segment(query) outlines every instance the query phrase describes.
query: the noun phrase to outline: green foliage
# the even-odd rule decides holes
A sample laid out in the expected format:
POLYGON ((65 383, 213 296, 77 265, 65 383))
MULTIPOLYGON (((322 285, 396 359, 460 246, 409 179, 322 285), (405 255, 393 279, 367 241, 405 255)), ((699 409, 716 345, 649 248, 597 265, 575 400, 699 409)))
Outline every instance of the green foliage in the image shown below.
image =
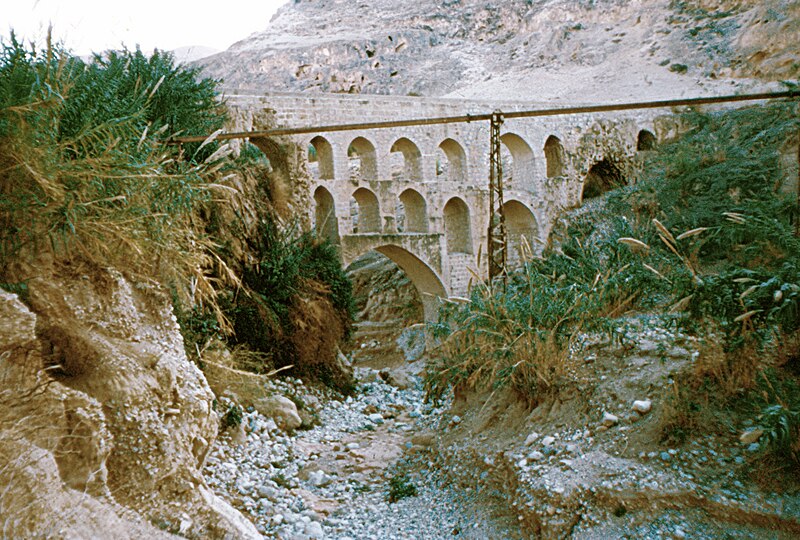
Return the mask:
POLYGON ((212 310, 206 309, 198 305, 193 306, 190 310, 181 309, 180 303, 176 296, 173 299, 173 309, 176 314, 183 339, 186 354, 191 358, 196 358, 198 350, 201 350, 210 339, 222 339, 225 333, 222 328, 218 319, 212 310))
POLYGON ((790 409, 781 404, 773 404, 764 408, 761 417, 761 422, 764 427, 768 445, 772 453, 780 457, 792 460, 796 465, 800 465, 800 402, 798 402, 795 409, 790 409))
MULTIPOLYGON (((88 65, 76 57, 68 61, 70 71, 76 74, 59 123, 60 140, 76 139, 84 130, 121 119, 134 118, 139 134, 146 130, 163 138, 170 136, 206 135, 220 129, 225 121, 225 106, 218 101, 217 81, 208 78, 200 79, 199 68, 176 67, 171 53, 156 50, 149 58, 138 49, 134 51, 111 51, 102 55, 96 54, 88 65)), ((186 146, 186 159, 199 163, 217 149, 215 145, 208 145, 198 154, 196 144, 186 146)))
POLYGON ((106 58, 97 57, 88 65, 53 46, 41 51, 23 46, 13 35, 0 52, 0 266, 19 256, 33 257, 48 248, 58 256, 82 255, 102 264, 123 261, 129 266, 151 265, 157 261, 168 273, 175 272, 174 266, 196 265, 202 243, 191 226, 190 215, 197 204, 209 198, 208 181, 215 172, 213 164, 176 159, 178 148, 164 145, 162 139, 173 129, 197 133, 220 126, 225 117, 216 101, 216 81, 195 81, 196 72, 173 66, 171 56, 156 52, 149 60, 139 52, 112 53, 106 58))
POLYGON ((243 411, 239 406, 235 404, 231 404, 228 409, 223 416, 221 420, 222 425, 223 429, 234 428, 238 427, 241 423, 243 418, 243 411))
POLYGON ((416 486, 413 482, 406 474, 395 474, 389 481, 389 492, 387 497, 388 503, 393 503, 407 497, 417 496, 418 491, 416 486))
POLYGON ((780 263, 782 256, 797 247, 797 240, 793 238, 791 224, 797 213, 796 200, 778 190, 784 179, 780 156, 781 147, 800 127, 791 105, 780 103, 713 114, 688 113, 684 120, 692 129, 671 143, 661 145, 649 163, 642 182, 629 189, 627 196, 616 200, 626 205, 632 204, 647 218, 659 218, 670 231, 685 231, 707 226, 698 255, 707 266, 721 260, 745 266, 763 263, 780 263))
POLYGON ((237 341, 246 343, 254 349, 270 354, 276 366, 297 365, 297 347, 291 338, 295 328, 294 319, 301 308, 297 305, 300 297, 321 295, 328 300, 344 325, 344 338, 349 337, 350 325, 354 316, 354 304, 351 283, 342 268, 337 248, 327 240, 318 238, 312 233, 298 234, 295 228, 280 229, 274 221, 266 220, 261 224, 260 233, 251 245, 251 249, 257 256, 255 263, 245 268, 241 280, 248 289, 250 295, 239 295, 232 314, 237 341))
POLYGON ((243 165, 269 165, 269 160, 265 154, 255 145, 249 142, 244 142, 241 147, 239 155, 236 161, 243 165))

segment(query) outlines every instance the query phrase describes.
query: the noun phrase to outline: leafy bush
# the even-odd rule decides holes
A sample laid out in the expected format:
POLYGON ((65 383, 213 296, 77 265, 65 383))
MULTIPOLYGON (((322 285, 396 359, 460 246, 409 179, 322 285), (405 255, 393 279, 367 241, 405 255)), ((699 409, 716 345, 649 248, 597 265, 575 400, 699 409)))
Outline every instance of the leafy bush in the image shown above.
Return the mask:
POLYGON ((398 474, 389 479, 389 492, 387 497, 388 503, 393 503, 407 497, 416 496, 418 492, 417 487, 406 474, 398 474))
POLYGON ((243 411, 238 405, 234 404, 230 404, 230 405, 225 413, 221 418, 221 422, 223 429, 235 428, 242 424, 241 423, 243 418, 243 411))
POLYGON ((791 410, 782 404, 772 404, 764 409, 761 418, 762 424, 765 428, 765 433, 767 437, 767 443, 774 454, 780 457, 789 459, 795 463, 800 465, 800 408, 791 410))
POLYGON ((332 367, 336 361, 337 346, 340 340, 348 339, 354 314, 352 286, 343 269, 336 247, 312 233, 298 234, 294 227, 282 229, 272 220, 267 219, 262 222, 259 236, 251 243, 251 251, 257 255, 256 261, 243 270, 242 282, 246 289, 239 294, 231 310, 237 342, 246 344, 255 350, 267 353, 276 367, 294 366, 299 374, 311 372, 318 378, 346 392, 352 391, 352 381, 340 378, 332 367))

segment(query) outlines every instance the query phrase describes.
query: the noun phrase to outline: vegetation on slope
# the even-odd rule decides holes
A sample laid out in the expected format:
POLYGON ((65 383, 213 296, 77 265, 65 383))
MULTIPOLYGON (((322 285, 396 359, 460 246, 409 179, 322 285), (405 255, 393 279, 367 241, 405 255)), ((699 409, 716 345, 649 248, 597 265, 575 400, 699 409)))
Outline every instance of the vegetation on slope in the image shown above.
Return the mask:
POLYGON ((611 194, 604 215, 585 216, 570 224, 567 240, 510 277, 507 288, 495 283, 473 289, 470 304, 448 307, 434 330, 443 340, 439 360, 428 369, 428 392, 435 399, 450 387, 510 386, 533 405, 568 383, 567 364, 572 343, 580 331, 606 332, 616 339, 614 318, 635 309, 679 313, 677 322, 689 330, 719 336, 720 345, 703 352, 691 376, 681 383, 672 424, 665 426, 664 437, 680 438, 700 424, 701 402, 759 413, 774 452, 800 463, 800 241, 795 231, 798 217, 796 193, 783 193, 786 174, 781 160, 799 128, 795 104, 773 104, 710 114, 690 113, 683 119, 690 128, 679 138, 661 146, 647 162, 641 182, 611 194))
POLYGON ((337 342, 347 334, 351 320, 351 290, 333 246, 307 235, 280 230, 271 211, 260 212, 251 230, 237 230, 250 245, 250 252, 234 254, 225 245, 231 232, 212 222, 220 207, 234 206, 230 177, 266 175, 265 156, 255 158, 250 147, 239 159, 230 159, 231 149, 209 138, 203 143, 179 146, 164 142, 176 135, 206 135, 222 128, 226 119, 226 108, 219 100, 218 81, 199 78, 197 70, 175 65, 170 54, 157 51, 149 58, 138 51, 110 52, 86 62, 50 43, 42 50, 23 45, 12 35, 0 52, 0 283, 11 290, 24 291, 30 267, 77 259, 158 279, 171 290, 189 353, 193 355, 213 337, 246 344, 263 353, 261 371, 274 364, 317 365, 335 360, 337 342), (315 316, 339 321, 326 335, 326 342, 310 350, 308 326, 315 316), (265 307, 250 327, 240 322, 251 304, 265 307))

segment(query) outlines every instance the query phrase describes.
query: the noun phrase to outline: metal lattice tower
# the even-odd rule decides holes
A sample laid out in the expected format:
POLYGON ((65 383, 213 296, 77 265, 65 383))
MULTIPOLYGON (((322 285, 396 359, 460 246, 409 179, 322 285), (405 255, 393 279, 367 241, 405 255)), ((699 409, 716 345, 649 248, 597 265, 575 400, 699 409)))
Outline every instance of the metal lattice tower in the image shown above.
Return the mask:
POLYGON ((490 121, 490 167, 489 190, 489 221, 487 238, 489 277, 490 281, 496 277, 501 276, 505 281, 506 271, 507 247, 507 235, 503 204, 503 170, 501 156, 501 150, 500 129, 505 119, 501 111, 495 111, 492 115, 490 121))

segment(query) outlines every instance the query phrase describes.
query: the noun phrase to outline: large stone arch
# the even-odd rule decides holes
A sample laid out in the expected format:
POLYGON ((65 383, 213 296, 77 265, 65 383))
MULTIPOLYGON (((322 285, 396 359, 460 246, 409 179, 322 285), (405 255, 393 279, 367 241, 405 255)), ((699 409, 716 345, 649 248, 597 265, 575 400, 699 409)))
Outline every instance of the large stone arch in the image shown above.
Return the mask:
POLYGON ((458 197, 453 197, 445 204, 443 212, 446 246, 448 253, 473 253, 473 248, 470 209, 464 200, 458 197))
POLYGON ((581 196, 582 203, 586 199, 597 197, 615 188, 627 185, 627 181, 621 168, 616 162, 608 158, 605 158, 593 164, 589 170, 584 180, 581 196))
POLYGON ((566 157, 563 145, 560 139, 554 135, 549 135, 543 147, 546 163, 546 174, 547 178, 552 178, 562 176, 566 174, 566 157))
POLYGON ((397 206, 396 219, 398 232, 419 233, 428 233, 428 225, 427 204, 424 197, 420 193, 413 189, 409 188, 402 192, 399 197, 399 201, 397 206))
POLYGON ((501 158, 503 161, 503 169, 504 183, 508 189, 533 192, 534 166, 534 154, 529 144, 519 135, 512 133, 505 133, 500 138, 502 143, 501 154, 501 158))
POLYGON ((447 291, 441 279, 431 267, 421 259, 409 251, 399 246, 392 244, 386 244, 372 249, 385 255, 401 268, 418 290, 422 300, 426 321, 434 321, 438 318, 439 298, 447 298, 447 291))
POLYGON ((390 150, 391 172, 392 178, 402 179, 410 181, 419 181, 422 177, 422 156, 418 146, 409 139, 405 137, 401 137, 394 142, 390 150))
POLYGON ((350 207, 353 233, 381 233, 381 220, 379 202, 377 196, 371 190, 362 187, 355 190, 352 196, 350 207))
POLYGON ((314 211, 315 217, 315 226, 318 236, 326 238, 336 245, 340 243, 338 220, 336 215, 334 199, 332 195, 325 187, 319 186, 314 193, 314 199, 315 207, 314 211))
POLYGON ((330 180, 334 179, 334 159, 333 148, 330 142, 325 138, 321 136, 316 136, 309 141, 308 155, 309 169, 313 177, 322 180, 330 180))
POLYGON ((465 151, 462 145, 453 139, 447 138, 438 145, 436 171, 437 176, 443 176, 447 181, 456 182, 465 180, 467 172, 466 167, 467 160, 465 151))
POLYGON ((519 267, 535 253, 538 239, 538 226, 533 212, 522 202, 515 200, 509 200, 504 203, 503 208, 507 233, 508 250, 507 255, 507 262, 510 267, 519 267))
POLYGON ((362 135, 353 139, 348 146, 347 154, 350 171, 349 175, 351 179, 376 180, 378 175, 377 160, 377 155, 375 145, 369 140, 362 135))

